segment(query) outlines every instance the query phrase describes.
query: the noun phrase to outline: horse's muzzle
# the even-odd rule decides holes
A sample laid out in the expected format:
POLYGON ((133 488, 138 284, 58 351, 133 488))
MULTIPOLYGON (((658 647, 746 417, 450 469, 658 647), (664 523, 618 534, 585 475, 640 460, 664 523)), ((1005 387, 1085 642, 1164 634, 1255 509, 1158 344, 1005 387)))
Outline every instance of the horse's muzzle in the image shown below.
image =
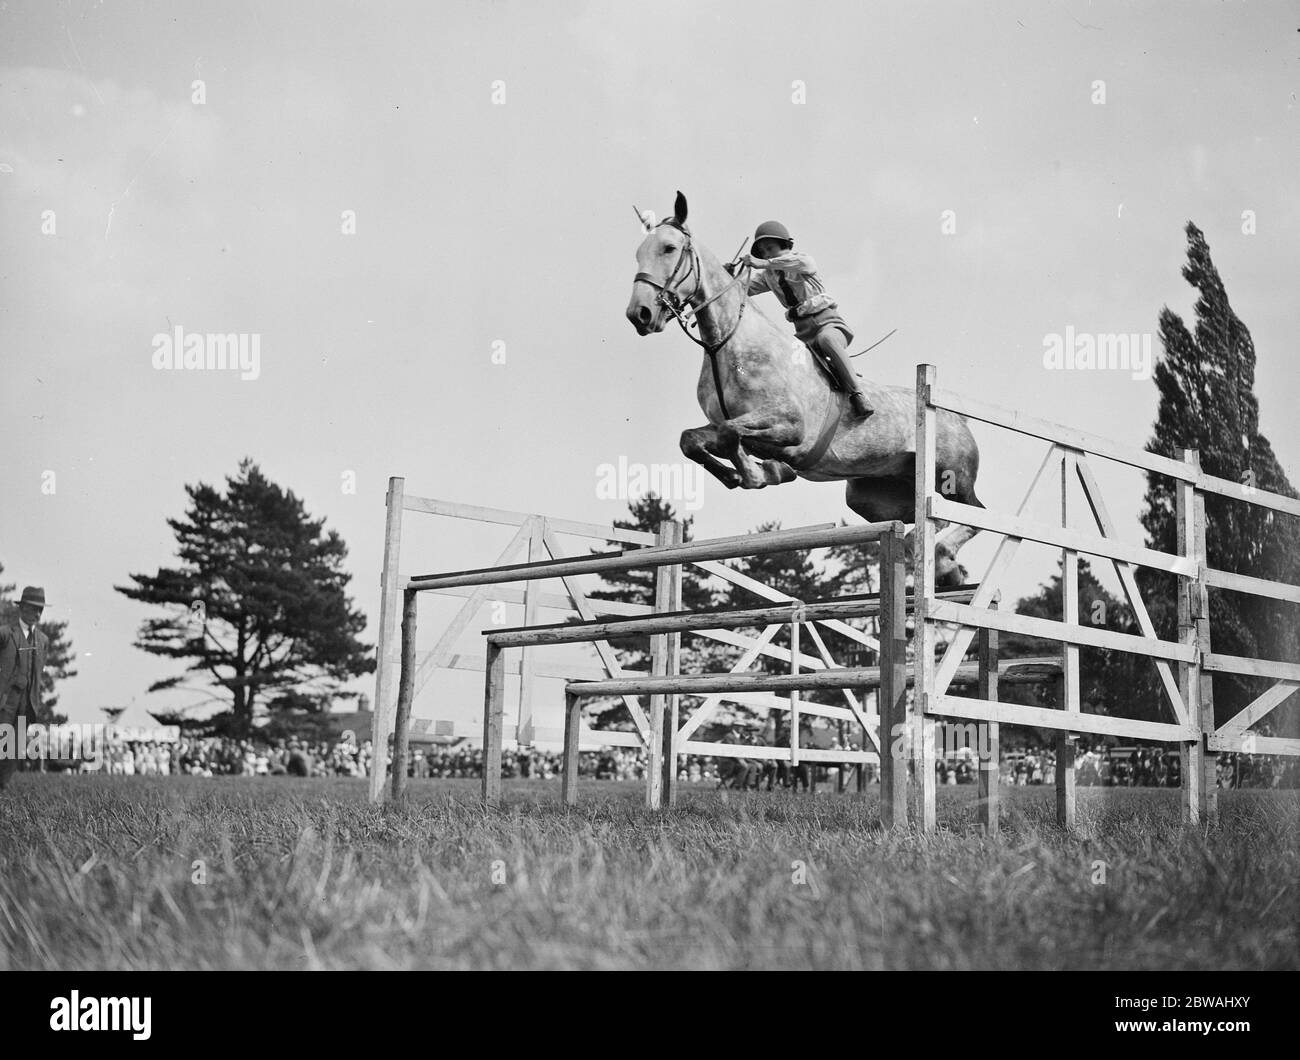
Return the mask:
POLYGON ((645 335, 662 331, 664 324, 662 313, 657 308, 638 300, 633 300, 629 305, 626 312, 627 317, 639 335, 645 335))

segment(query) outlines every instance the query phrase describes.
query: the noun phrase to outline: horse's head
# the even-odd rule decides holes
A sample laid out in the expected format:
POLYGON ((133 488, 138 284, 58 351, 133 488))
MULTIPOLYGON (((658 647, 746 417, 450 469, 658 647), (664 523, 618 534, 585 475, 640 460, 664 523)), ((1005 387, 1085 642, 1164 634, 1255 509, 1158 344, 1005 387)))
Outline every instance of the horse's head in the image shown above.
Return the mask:
POLYGON ((664 220, 649 230, 637 250, 636 257, 638 269, 626 315, 639 334, 644 335, 662 331, 673 309, 680 309, 700 288, 699 264, 686 223, 688 209, 686 200, 679 190, 676 196, 673 217, 664 220))

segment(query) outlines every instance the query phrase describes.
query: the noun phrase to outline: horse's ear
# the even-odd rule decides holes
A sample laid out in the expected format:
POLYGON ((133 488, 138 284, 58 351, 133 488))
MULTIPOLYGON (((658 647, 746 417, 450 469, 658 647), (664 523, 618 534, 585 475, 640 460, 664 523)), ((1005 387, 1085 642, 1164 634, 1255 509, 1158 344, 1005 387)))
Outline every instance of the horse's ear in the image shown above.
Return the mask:
POLYGON ((679 190, 676 194, 674 206, 674 219, 680 225, 685 224, 687 219, 688 210, 688 206, 686 198, 679 190))

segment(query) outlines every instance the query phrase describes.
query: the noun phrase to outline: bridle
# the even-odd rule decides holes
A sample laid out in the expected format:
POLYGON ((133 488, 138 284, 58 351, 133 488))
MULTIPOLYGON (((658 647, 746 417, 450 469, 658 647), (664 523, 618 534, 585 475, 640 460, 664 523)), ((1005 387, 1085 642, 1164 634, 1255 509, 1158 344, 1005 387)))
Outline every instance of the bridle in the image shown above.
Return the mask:
POLYGON ((736 319, 723 338, 713 344, 691 334, 690 328, 698 319, 700 312, 738 284, 749 265, 738 268, 732 282, 696 306, 693 301, 703 293, 703 274, 691 234, 677 218, 666 218, 655 226, 669 225, 677 230, 686 238, 676 263, 665 283, 660 283, 648 273, 638 271, 633 282, 647 283, 658 291, 654 304, 664 307, 670 312, 688 338, 702 348, 710 360, 716 393, 724 418, 729 418, 716 356, 737 332, 748 300, 742 298, 736 319), (688 297, 683 297, 679 288, 693 278, 695 288, 688 297), (688 319, 685 312, 688 307, 695 320, 688 319))

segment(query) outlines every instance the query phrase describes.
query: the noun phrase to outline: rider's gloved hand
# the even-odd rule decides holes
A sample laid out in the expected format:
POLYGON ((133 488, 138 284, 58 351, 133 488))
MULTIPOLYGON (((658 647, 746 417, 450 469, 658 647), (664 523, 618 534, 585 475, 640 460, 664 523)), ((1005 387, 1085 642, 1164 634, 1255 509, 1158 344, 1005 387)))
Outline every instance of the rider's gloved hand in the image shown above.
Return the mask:
POLYGON ((737 262, 730 262, 723 265, 724 270, 729 274, 734 276, 737 268, 737 262))

